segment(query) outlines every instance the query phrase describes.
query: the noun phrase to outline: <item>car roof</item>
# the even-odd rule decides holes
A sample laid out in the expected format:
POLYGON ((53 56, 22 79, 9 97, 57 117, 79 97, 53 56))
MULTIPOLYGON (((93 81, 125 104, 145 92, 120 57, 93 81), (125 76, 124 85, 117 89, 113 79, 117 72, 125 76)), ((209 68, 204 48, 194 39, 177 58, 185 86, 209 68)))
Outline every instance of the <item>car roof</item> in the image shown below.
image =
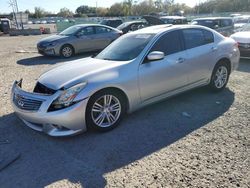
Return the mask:
POLYGON ((186 19, 186 17, 180 16, 163 16, 159 18, 173 19, 186 19))
POLYGON ((116 20, 121 21, 123 20, 119 18, 108 18, 106 19, 101 20, 104 21, 102 20, 109 21, 118 21, 116 20))
POLYGON ((98 24, 76 24, 78 25, 74 25, 70 27, 76 26, 74 27, 79 27, 84 28, 85 27, 96 26, 105 27, 111 29, 115 31, 120 31, 117 29, 106 25, 98 24))
POLYGON ((224 19, 228 19, 232 20, 232 18, 230 17, 206 17, 204 18, 199 18, 193 19, 194 21, 197 20, 211 20, 224 19))
POLYGON ((146 23, 146 21, 140 20, 135 20, 137 21, 133 21, 123 22, 127 24, 140 23, 146 23))
POLYGON ((244 18, 242 19, 246 18, 250 18, 250 15, 243 15, 235 17, 237 19, 239 19, 244 18))
POLYGON ((79 24, 75 25, 72 26, 81 27, 96 26, 101 26, 108 27, 106 25, 98 24, 79 24))
POLYGON ((206 27, 198 25, 186 25, 188 24, 180 25, 164 24, 160 25, 157 25, 144 28, 138 30, 133 32, 135 34, 145 34, 143 33, 152 34, 158 34, 169 30, 178 29, 192 28, 201 29, 205 29, 211 31, 212 31, 212 30, 206 27))

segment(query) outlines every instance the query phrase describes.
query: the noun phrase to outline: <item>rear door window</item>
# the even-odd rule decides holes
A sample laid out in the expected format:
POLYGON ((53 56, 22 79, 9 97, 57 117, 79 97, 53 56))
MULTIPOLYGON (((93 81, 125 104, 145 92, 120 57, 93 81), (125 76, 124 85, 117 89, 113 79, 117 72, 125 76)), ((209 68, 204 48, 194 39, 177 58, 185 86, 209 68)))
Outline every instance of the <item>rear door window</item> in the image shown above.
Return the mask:
POLYGON ((233 25, 232 22, 232 20, 228 19, 222 19, 221 22, 221 27, 229 27, 233 25))
POLYGON ((98 27, 100 26, 94 28, 96 29, 96 34, 100 34, 107 33, 111 32, 111 29, 104 27, 98 27))
POLYGON ((183 37, 186 49, 190 49, 204 45, 214 42, 214 38, 213 33, 207 30, 199 29, 184 29, 183 31, 182 29, 183 37))
POLYGON ((163 35, 163 36, 159 38, 150 51, 159 51, 164 52, 165 55, 168 55, 173 54, 179 52, 183 50, 183 46, 180 39, 180 33, 177 29, 176 31, 172 31, 163 35))

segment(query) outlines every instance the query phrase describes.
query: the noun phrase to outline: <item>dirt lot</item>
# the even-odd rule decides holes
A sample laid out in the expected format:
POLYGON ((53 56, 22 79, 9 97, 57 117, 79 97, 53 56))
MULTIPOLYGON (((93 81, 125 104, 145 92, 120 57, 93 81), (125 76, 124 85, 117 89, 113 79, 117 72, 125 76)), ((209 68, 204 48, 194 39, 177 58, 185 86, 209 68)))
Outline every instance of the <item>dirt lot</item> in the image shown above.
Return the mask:
MULTIPOLYGON (((0 165, 20 154, 19 158, 8 166, 0 171, 0 187, 8 188, 17 187, 105 187, 231 187, 250 187, 250 61, 242 59, 238 70, 232 74, 228 86, 223 92, 216 94, 212 93, 205 88, 196 89, 154 105, 149 106, 128 116, 117 129, 104 134, 89 132, 74 137, 64 138, 52 138, 27 128, 13 113, 10 102, 10 89, 13 81, 24 77, 24 87, 28 90, 32 90, 37 79, 42 72, 55 65, 63 64, 64 59, 43 57, 36 53, 35 45, 40 36, 25 37, 0 37, 0 154, 0 165), (15 53, 20 50, 24 50, 30 53, 15 53), (190 117, 185 116, 184 112, 188 113, 190 117), (7 139, 8 143, 3 142, 7 139)), ((75 57, 80 58, 89 54, 75 57)))

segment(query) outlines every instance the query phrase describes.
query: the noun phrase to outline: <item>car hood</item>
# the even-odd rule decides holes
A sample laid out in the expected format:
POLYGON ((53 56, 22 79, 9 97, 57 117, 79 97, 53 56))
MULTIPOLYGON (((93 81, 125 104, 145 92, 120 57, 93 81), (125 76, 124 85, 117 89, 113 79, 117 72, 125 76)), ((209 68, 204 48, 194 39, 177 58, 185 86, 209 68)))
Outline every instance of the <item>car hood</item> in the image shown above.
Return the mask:
POLYGON ((146 15, 142 17, 151 25, 158 25, 165 24, 164 21, 163 21, 160 19, 154 16, 152 16, 146 15))
POLYGON ((102 76, 101 72, 112 72, 112 69, 117 67, 125 63, 126 62, 112 61, 104 60, 92 58, 83 58, 85 59, 81 59, 69 62, 61 66, 55 67, 41 75, 37 82, 39 82, 44 85, 52 89, 57 90, 63 88, 68 88, 78 83, 82 82, 89 81, 88 78, 92 76, 93 77, 97 76, 95 77, 101 78, 102 76))
POLYGON ((54 35, 47 37, 40 40, 41 41, 38 41, 43 43, 56 41, 61 39, 65 39, 69 37, 70 36, 62 35, 54 35))
POLYGON ((236 33, 232 35, 231 34, 231 38, 232 38, 236 41, 240 43, 250 43, 250 32, 238 32, 236 33))

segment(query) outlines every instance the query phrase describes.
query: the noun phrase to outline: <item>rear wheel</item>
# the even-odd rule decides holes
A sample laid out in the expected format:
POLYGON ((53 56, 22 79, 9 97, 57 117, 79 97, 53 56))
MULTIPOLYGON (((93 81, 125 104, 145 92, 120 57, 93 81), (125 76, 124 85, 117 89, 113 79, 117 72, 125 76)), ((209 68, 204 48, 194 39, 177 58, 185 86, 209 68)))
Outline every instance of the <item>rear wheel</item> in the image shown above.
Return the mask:
POLYGON ((60 53, 62 57, 67 58, 72 57, 74 54, 74 50, 72 46, 70 45, 65 45, 61 48, 61 52, 60 53))
POLYGON ((224 89, 226 87, 229 77, 230 74, 229 67, 226 62, 221 62, 216 65, 213 71, 211 79, 210 84, 211 89, 215 91, 220 91, 224 89))
POLYGON ((102 132, 110 130, 116 127, 120 122, 124 114, 125 110, 125 104, 122 96, 115 92, 103 91, 101 91, 90 98, 90 101, 88 102, 86 114, 86 119, 88 127, 95 130, 102 131, 102 132))

